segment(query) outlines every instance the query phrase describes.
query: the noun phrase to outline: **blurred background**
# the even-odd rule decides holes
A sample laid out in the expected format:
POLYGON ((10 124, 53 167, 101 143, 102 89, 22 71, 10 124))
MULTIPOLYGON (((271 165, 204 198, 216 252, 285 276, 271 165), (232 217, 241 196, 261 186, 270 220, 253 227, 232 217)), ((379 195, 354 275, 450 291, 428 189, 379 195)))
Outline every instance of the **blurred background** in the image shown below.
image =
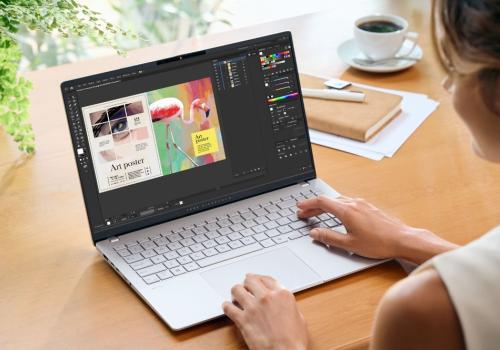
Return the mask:
MULTIPOLYGON (((140 36, 141 40, 123 37, 118 41, 120 48, 128 50, 160 43, 232 29, 333 8, 336 1, 314 0, 303 1, 298 0, 176 0, 79 0, 79 2, 100 13, 102 18, 127 30, 131 30, 140 36)), ((65 38, 57 35, 31 31, 23 27, 15 36, 24 54, 20 66, 21 71, 33 70, 95 57, 112 54, 116 52, 111 48, 98 45, 89 38, 72 36, 65 38)), ((354 7, 357 1, 352 1, 354 7)))

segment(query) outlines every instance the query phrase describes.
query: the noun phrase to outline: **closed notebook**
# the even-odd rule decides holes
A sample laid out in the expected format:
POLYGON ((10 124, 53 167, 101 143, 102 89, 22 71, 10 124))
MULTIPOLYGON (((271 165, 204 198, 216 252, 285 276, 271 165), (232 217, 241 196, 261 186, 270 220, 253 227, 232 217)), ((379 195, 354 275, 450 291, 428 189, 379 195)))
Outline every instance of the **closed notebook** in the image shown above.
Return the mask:
MULTIPOLYGON (((377 91, 369 89, 355 87, 351 87, 350 90, 357 91, 361 91, 365 93, 365 101, 361 103, 357 102, 352 102, 320 99, 308 98, 304 97, 304 101, 309 128, 365 142, 371 138, 400 113, 402 97, 397 95, 377 91)), ((322 89, 324 80, 306 75, 300 75, 301 83, 302 87, 322 89)))

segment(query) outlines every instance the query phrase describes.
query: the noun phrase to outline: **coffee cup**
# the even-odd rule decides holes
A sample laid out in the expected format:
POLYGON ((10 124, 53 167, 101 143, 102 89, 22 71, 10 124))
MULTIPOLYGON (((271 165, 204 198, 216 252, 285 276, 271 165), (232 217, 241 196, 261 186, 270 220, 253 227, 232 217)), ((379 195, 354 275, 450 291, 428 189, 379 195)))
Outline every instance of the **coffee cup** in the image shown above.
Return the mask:
POLYGON ((407 39, 413 42, 412 48, 400 56, 406 56, 410 55, 417 45, 418 33, 408 32, 408 22, 403 18, 399 16, 387 14, 375 14, 363 17, 355 21, 354 32, 354 37, 359 50, 370 59, 376 61, 394 57, 400 50, 407 39))

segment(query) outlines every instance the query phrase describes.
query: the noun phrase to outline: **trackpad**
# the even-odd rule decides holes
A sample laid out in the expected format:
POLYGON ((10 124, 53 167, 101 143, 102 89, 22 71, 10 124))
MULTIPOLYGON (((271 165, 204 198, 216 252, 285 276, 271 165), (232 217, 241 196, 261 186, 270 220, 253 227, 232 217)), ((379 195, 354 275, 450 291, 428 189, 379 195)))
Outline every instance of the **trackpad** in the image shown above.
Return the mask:
POLYGON ((242 283, 247 273, 252 273, 272 276, 284 286, 291 291, 296 291, 317 284, 323 280, 288 248, 284 247, 251 257, 201 273, 201 275, 209 284, 213 288, 227 300, 231 300, 231 295, 230 291, 233 286, 238 283, 242 283))

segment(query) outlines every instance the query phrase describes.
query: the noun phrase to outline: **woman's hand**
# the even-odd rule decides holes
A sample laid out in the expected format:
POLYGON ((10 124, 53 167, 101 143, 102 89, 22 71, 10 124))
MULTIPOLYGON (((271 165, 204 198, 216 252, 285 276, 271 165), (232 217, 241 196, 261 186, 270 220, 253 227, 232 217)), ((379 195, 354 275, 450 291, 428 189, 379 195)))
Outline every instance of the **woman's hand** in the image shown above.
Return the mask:
POLYGON ((277 281, 267 276, 248 274, 243 285, 239 284, 234 286, 231 291, 234 303, 226 302, 222 306, 225 314, 237 325, 250 350, 277 349, 307 349, 308 341, 308 334, 305 320, 298 309, 293 294, 279 285, 277 281))
POLYGON ((341 248, 369 258, 401 258, 419 264, 436 255, 456 248, 456 245, 445 240, 426 230, 410 227, 398 219, 388 215, 364 200, 345 197, 331 198, 321 196, 303 201, 297 204, 299 209, 298 216, 303 219, 326 212, 332 213, 342 221, 348 233, 344 234, 325 228, 314 228, 309 235, 314 239, 323 243, 341 248))

